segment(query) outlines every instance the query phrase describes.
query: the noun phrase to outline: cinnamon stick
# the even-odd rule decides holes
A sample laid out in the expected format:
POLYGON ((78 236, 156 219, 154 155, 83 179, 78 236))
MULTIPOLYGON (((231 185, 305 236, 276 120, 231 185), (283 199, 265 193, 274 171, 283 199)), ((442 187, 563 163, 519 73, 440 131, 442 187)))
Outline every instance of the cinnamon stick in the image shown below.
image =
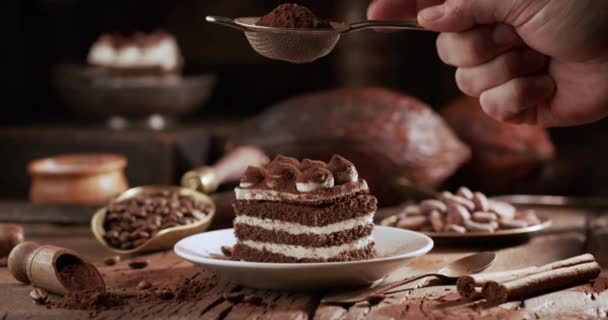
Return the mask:
POLYGON ((476 292, 475 288, 483 287, 487 283, 491 281, 496 282, 506 282, 538 273, 542 272, 566 267, 589 262, 594 262, 595 258, 590 253, 581 255, 547 264, 540 267, 530 267, 516 270, 487 273, 476 274, 459 277, 457 281, 457 290, 461 296, 469 298, 476 296, 476 292))
POLYGON ((601 266, 596 262, 586 262, 588 263, 578 264, 572 266, 543 271, 511 281, 500 283, 493 281, 487 282, 483 287, 482 293, 485 299, 492 303, 502 303, 511 300, 518 299, 522 299, 539 294, 541 294, 553 289, 566 287, 576 285, 595 278, 601 273, 601 266))

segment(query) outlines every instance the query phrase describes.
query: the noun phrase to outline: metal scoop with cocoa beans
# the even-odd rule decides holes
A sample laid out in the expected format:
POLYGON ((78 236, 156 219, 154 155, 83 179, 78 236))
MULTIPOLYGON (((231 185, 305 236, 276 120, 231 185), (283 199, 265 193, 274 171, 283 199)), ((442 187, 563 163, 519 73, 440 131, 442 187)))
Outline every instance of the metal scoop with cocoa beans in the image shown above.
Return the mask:
POLYGON ((329 26, 325 28, 280 28, 256 25, 260 17, 244 17, 233 19, 216 16, 207 16, 206 21, 230 27, 244 32, 247 39, 253 49, 262 56, 272 59, 285 61, 293 63, 310 63, 330 53, 337 44, 342 35, 350 32, 371 29, 416 30, 429 31, 419 26, 416 22, 398 21, 381 21, 367 20, 353 23, 329 22, 329 26))
POLYGON ((174 186, 142 186, 129 189, 118 196, 105 207, 98 210, 91 220, 91 227, 94 235, 105 247, 119 254, 127 254, 165 249, 171 248, 175 243, 186 236, 205 231, 210 225, 216 209, 214 201, 204 193, 209 193, 215 191, 219 185, 226 182, 237 181, 248 166, 260 166, 268 162, 268 157, 258 148, 251 146, 242 146, 234 149, 212 166, 199 168, 186 173, 182 178, 182 187, 174 186))

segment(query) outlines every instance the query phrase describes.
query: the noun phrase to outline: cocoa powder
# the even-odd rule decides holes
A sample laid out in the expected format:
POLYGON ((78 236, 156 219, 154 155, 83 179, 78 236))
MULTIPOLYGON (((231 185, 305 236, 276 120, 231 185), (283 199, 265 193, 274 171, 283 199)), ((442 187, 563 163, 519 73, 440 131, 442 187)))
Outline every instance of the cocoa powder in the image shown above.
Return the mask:
POLYGON ((69 292, 78 291, 88 291, 92 290, 103 291, 105 290, 105 285, 99 275, 96 271, 94 266, 86 264, 76 257, 71 255, 64 255, 59 257, 56 263, 57 275, 59 280, 69 292))
MULTIPOLYGON (((58 308, 82 310, 90 310, 95 314, 103 311, 122 307, 131 304, 148 304, 169 303, 169 301, 174 301, 179 303, 191 301, 198 301, 204 296, 212 284, 207 284, 193 279, 199 275, 199 272, 190 277, 183 279, 173 286, 167 287, 150 287, 144 290, 129 292, 122 292, 98 290, 70 291, 59 300, 52 304, 53 307, 58 308)), ((147 284, 151 284, 144 280, 147 284)))
POLYGON ((126 304, 127 300, 123 296, 113 293, 97 290, 92 291, 70 291, 54 304, 54 307, 58 308, 82 310, 93 310, 97 312, 118 307, 126 304))
POLYGON ((260 26, 263 26, 279 28, 331 28, 331 24, 327 21, 319 18, 311 11, 306 7, 293 3, 287 3, 279 6, 261 18, 256 24, 260 26))

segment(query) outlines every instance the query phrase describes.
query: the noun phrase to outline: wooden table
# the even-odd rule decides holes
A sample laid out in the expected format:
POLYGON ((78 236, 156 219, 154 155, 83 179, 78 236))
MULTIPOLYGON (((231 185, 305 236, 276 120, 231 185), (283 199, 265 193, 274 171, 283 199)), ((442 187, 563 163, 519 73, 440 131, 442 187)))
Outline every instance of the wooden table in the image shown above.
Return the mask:
MULTIPOLYGON (((148 259, 151 265, 141 270, 132 270, 127 267, 127 259, 112 267, 101 265, 102 258, 111 254, 94 240, 87 226, 32 224, 26 226, 26 236, 28 240, 62 246, 79 251, 97 263, 106 280, 109 288, 133 290, 141 280, 146 279, 156 286, 169 286, 198 273, 196 279, 208 285, 196 301, 179 302, 172 300, 161 303, 146 303, 134 304, 94 314, 87 311, 56 309, 33 304, 29 296, 30 286, 17 283, 4 268, 0 268, 0 319, 84 319, 92 317, 102 319, 154 319, 159 318, 182 319, 244 319, 369 319, 420 318, 441 319, 445 318, 488 319, 530 319, 549 318, 553 319, 594 318, 608 316, 608 277, 604 276, 591 283, 528 299, 524 301, 515 301, 496 306, 482 301, 463 300, 454 292, 454 285, 435 285, 392 295, 377 305, 364 302, 349 306, 326 305, 318 303, 326 292, 306 293, 272 292, 241 288, 179 259, 171 252, 158 253, 138 258, 148 259), (234 291, 242 291, 263 299, 262 303, 256 304, 242 302, 234 303, 224 299, 223 294, 234 291)), ((606 266, 608 242, 606 229, 608 220, 600 217, 587 217, 587 211, 565 209, 561 210, 549 210, 546 214, 553 218, 554 226, 548 231, 526 243, 501 248, 481 247, 442 248, 438 246, 428 254, 412 261, 401 270, 392 275, 390 279, 436 270, 449 261, 478 250, 491 249, 498 251, 498 259, 488 271, 494 271, 541 264, 591 251, 602 265, 606 266)))

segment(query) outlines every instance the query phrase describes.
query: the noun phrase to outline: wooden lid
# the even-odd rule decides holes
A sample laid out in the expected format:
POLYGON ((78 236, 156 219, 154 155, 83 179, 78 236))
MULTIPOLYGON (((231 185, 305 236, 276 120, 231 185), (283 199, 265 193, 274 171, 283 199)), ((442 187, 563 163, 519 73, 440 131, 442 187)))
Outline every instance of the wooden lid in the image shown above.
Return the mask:
POLYGON ((124 156, 116 154, 66 154, 40 159, 33 160, 28 166, 28 172, 32 175, 87 175, 119 170, 123 170, 127 164, 127 160, 124 156))

